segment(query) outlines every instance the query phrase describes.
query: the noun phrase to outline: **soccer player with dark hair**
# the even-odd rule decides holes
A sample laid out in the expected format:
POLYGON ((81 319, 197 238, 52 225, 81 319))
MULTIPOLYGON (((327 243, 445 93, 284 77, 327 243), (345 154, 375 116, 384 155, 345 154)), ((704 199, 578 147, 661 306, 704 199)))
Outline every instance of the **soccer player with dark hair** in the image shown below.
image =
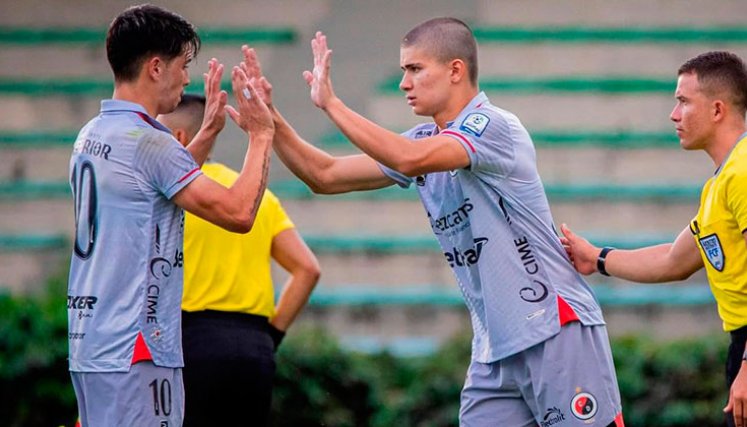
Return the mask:
POLYGON ((227 93, 219 89, 223 66, 214 59, 209 62, 209 72, 205 75, 206 113, 199 132, 185 150, 154 117, 172 111, 179 102, 185 86, 189 83, 188 68, 201 44, 193 26, 182 17, 156 6, 144 5, 129 8, 112 21, 105 44, 115 81, 113 99, 103 100, 100 114, 85 125, 76 139, 70 162, 70 182, 74 198, 76 230, 68 288, 69 364, 82 426, 112 426, 181 425, 184 412, 181 339, 182 260, 183 209, 232 231, 246 232, 252 227, 266 183, 274 125, 266 105, 259 100, 251 81, 238 66, 232 70, 233 91, 237 96, 238 110, 226 105, 227 93), (228 189, 203 175, 200 168, 225 122, 226 111, 248 135, 253 147, 235 184, 228 189))
MULTIPOLYGON (((297 231, 276 196, 269 189, 264 192, 252 231, 243 235, 229 232, 189 213, 185 214, 184 248, 185 258, 182 309, 182 331, 185 366, 183 372, 187 408, 183 426, 235 426, 246 425, 265 426, 269 417, 275 372, 275 353, 287 330, 303 308, 320 275, 318 262, 297 231), (271 258, 290 274, 276 306, 271 273, 271 258)), ((176 139, 185 146, 193 139, 203 119, 205 99, 198 95, 185 95, 175 112, 158 116, 158 120, 170 128, 176 139)), ((201 167, 204 174, 226 186, 231 186, 238 174, 223 164, 209 160, 201 167)))
POLYGON ((747 109, 747 69, 740 57, 728 52, 716 51, 702 54, 685 62, 678 71, 678 80, 675 94, 676 102, 670 118, 674 123, 681 147, 686 150, 704 150, 715 164, 715 174, 704 184, 698 213, 688 226, 683 229, 673 243, 631 250, 595 247, 563 225, 564 242, 577 270, 586 275, 596 272, 637 282, 653 283, 683 280, 704 267, 725 329, 732 337, 727 357, 726 378, 730 393, 726 408, 728 425, 747 426, 747 369, 745 347, 747 339, 747 150, 745 116, 747 109))
MULTIPOLYGON (((535 159, 535 150, 529 134, 515 115, 492 105, 477 83, 477 46, 470 27, 455 18, 436 18, 418 25, 402 39, 399 62, 404 74, 399 85, 414 113, 434 119, 400 135, 384 129, 349 109, 334 93, 330 78, 331 54, 325 36, 319 32, 312 42, 314 69, 304 73, 313 101, 363 154, 336 158, 304 141, 273 107, 276 129, 273 146, 282 161, 317 194, 377 189, 395 184, 405 187, 415 184, 435 234, 461 289, 473 326, 472 356, 461 398, 460 426, 533 426, 560 423, 564 426, 623 426, 621 403, 603 315, 590 287, 573 268, 555 230, 535 159)), ((254 51, 244 49, 248 74, 259 78, 261 73, 254 51)), ((271 86, 261 77, 259 93, 270 104, 271 86)))

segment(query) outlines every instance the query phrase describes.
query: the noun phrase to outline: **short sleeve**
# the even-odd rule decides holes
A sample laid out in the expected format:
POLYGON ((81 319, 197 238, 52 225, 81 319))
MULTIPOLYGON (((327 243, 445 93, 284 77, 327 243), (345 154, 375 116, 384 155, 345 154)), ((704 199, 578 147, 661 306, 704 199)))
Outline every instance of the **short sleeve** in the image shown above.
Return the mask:
POLYGON ((470 159, 470 170, 477 173, 481 172, 500 177, 506 177, 512 171, 515 158, 515 143, 512 138, 511 125, 505 117, 491 110, 483 109, 469 113, 455 122, 440 134, 452 137, 462 144, 470 159))
POLYGON ((275 195, 268 190, 266 190, 263 197, 262 204, 262 208, 270 220, 270 226, 269 228, 270 234, 273 238, 283 231, 296 227, 287 214, 279 200, 275 195))
POLYGON ((742 168, 745 170, 737 170, 728 180, 726 186, 726 195, 728 207, 735 219, 741 232, 747 231, 747 168, 742 168))
POLYGON ((402 188, 408 188, 414 179, 398 172, 397 171, 386 166, 378 162, 379 169, 380 168, 384 174, 393 180, 402 188))
POLYGON ((187 150, 183 147, 172 137, 164 132, 158 131, 145 133, 139 142, 134 158, 134 168, 144 182, 169 199, 201 174, 200 168, 187 150))

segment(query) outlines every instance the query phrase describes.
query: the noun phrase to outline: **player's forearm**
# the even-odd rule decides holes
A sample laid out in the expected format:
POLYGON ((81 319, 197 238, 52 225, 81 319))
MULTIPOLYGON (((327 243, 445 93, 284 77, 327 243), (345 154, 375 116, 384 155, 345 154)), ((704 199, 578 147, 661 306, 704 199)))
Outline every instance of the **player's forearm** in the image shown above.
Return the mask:
POLYGON ((247 232, 251 230, 263 195, 266 188, 270 163, 269 154, 273 136, 271 132, 253 134, 246 153, 244 163, 238 178, 229 190, 230 195, 227 207, 236 223, 242 227, 240 231, 247 232))
POLYGON ((208 157, 212 149, 217 138, 218 133, 200 129, 198 132, 186 148, 190 153, 198 165, 202 166, 208 157))
POLYGON ((657 283, 684 280, 692 274, 683 264, 672 258, 671 253, 672 244, 668 243, 634 250, 613 250, 606 255, 605 270, 612 276, 635 282, 646 283, 657 283))
POLYGON ((272 325, 282 331, 286 331, 294 321, 308 301, 309 297, 317 282, 319 277, 318 271, 312 271, 308 272, 299 272, 291 276, 286 283, 276 308, 276 314, 271 321, 272 325))
POLYGON ((275 126, 275 133, 273 143, 273 147, 279 158, 291 171, 295 175, 316 192, 323 193, 330 191, 323 177, 325 170, 329 168, 333 161, 332 156, 325 152, 304 141, 293 128, 276 109, 273 109, 273 119, 275 126))
POLYGON ((407 175, 411 165, 416 163, 419 153, 412 141, 403 136, 383 128, 347 107, 339 98, 334 98, 324 110, 328 116, 350 141, 365 153, 380 163, 407 175))

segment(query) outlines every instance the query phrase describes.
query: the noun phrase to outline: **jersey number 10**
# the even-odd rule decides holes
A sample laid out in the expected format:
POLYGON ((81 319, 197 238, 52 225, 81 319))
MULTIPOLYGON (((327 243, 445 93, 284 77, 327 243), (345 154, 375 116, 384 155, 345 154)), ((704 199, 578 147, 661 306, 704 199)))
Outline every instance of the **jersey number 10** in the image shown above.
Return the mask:
POLYGON ((77 256, 82 259, 86 259, 90 257, 95 246, 97 230, 97 198, 96 179, 93 165, 89 160, 85 160, 75 164, 70 178, 74 198, 75 210, 75 221, 76 231, 74 245, 74 251, 77 256))

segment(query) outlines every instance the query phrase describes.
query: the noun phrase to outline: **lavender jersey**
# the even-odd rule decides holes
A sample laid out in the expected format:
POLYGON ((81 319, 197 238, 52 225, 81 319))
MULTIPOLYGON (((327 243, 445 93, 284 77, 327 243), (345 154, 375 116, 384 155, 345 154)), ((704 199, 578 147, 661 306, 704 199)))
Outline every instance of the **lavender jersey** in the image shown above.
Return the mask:
POLYGON ((183 363, 181 348, 180 307, 183 283, 182 269, 183 211, 169 199, 202 173, 188 152, 172 137, 167 129, 150 117, 140 105, 116 100, 103 100, 100 114, 86 125, 77 137, 70 162, 70 182, 74 196, 76 229, 68 289, 69 349, 69 370, 79 372, 121 372, 130 370, 137 340, 141 351, 143 344, 156 366, 181 367, 183 363))
MULTIPOLYGON (((558 333, 564 316, 571 310, 585 326, 605 324, 600 308, 590 287, 573 268, 557 236, 542 183, 537 171, 535 151, 529 134, 515 115, 491 105, 485 94, 479 93, 441 135, 449 135, 462 145, 470 157, 470 166, 464 169, 429 174, 412 179, 382 165, 382 170, 404 188, 414 182, 445 256, 454 273, 470 313, 474 332, 472 359, 482 363, 490 363, 522 351, 558 333)), ((432 123, 417 126, 403 134, 412 139, 428 137, 438 133, 436 125, 432 123)))

